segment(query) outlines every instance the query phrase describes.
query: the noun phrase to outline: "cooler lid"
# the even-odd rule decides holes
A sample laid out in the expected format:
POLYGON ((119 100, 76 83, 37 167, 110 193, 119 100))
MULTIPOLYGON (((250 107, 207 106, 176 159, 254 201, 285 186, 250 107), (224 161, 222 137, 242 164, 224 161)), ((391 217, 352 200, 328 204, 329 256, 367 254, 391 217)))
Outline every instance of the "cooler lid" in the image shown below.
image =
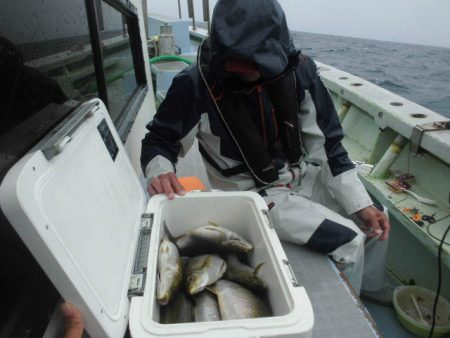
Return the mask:
POLYGON ((129 300, 127 296, 141 217, 147 201, 144 190, 129 160, 104 104, 98 99, 85 103, 60 124, 52 133, 14 166, 6 176, 0 188, 0 205, 5 215, 64 298, 79 307, 83 314, 87 331, 94 337, 123 337, 128 323, 129 300))

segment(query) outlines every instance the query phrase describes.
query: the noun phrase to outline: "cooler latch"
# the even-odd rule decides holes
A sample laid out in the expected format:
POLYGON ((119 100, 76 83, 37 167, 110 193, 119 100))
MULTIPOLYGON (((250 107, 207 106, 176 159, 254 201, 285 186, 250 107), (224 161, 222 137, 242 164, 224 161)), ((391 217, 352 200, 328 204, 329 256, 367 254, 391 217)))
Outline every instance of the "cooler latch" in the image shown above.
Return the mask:
POLYGON ((128 292, 128 296, 131 298, 133 296, 139 296, 143 295, 147 274, 147 264, 149 252, 151 234, 154 216, 152 212, 149 214, 143 214, 141 218, 141 223, 139 237, 134 260, 133 271, 130 279, 130 283, 128 292))
POLYGON ((291 265, 289 261, 287 259, 283 259, 282 261, 283 263, 287 268, 287 270, 291 277, 291 282, 294 287, 299 287, 300 285, 300 284, 297 280, 291 265))
POLYGON ((269 228, 274 229, 274 227, 269 214, 269 210, 265 209, 263 209, 261 210, 263 214, 267 217, 269 228))

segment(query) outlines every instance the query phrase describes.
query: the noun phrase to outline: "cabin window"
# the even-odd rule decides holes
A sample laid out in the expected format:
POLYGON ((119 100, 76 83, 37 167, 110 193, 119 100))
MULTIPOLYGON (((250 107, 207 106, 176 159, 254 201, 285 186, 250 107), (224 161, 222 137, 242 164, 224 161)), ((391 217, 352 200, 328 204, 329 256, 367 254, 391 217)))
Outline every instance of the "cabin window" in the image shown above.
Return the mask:
POLYGON ((98 1, 86 1, 88 17, 97 81, 98 96, 105 102, 112 119, 123 141, 125 140, 147 89, 144 62, 136 8, 128 0, 100 0, 98 1))
POLYGON ((96 79, 85 4, 85 0, 57 1, 43 0, 37 1, 15 0, 13 1, 3 1, 0 13, 0 180, 8 167, 16 161, 68 114, 76 105, 90 98, 99 96, 95 85, 96 79))
POLYGON ((115 8, 103 1, 101 5, 102 20, 104 29, 100 34, 100 41, 103 61, 102 60, 106 84, 106 93, 109 111, 112 118, 116 124, 121 118, 121 113, 138 86, 133 59, 133 53, 130 39, 128 18, 115 8))
POLYGON ((6 168, 21 157, 79 104, 94 97, 99 97, 105 102, 122 139, 126 139, 132 121, 137 113, 138 108, 146 90, 146 81, 138 23, 137 11, 129 1, 121 0, 43 0, 37 1, 16 0, 2 2, 0 13, 0 182, 6 168))
POLYGON ((94 96, 98 96, 95 84, 94 64, 92 55, 88 25, 84 0, 56 1, 44 0, 38 1, 16 0, 3 2, 0 14, 0 53, 2 127, 1 135, 18 124, 24 121, 49 104, 61 104, 68 100, 82 101, 94 96))

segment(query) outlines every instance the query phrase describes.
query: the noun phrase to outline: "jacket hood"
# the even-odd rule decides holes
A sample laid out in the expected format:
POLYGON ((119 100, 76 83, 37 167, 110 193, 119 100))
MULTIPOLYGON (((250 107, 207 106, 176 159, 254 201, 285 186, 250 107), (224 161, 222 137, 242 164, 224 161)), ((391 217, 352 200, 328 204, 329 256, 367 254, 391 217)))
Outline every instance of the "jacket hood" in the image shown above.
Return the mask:
POLYGON ((289 56, 296 53, 287 25, 284 13, 279 3, 275 0, 219 0, 216 5, 212 17, 210 62, 215 65, 223 65, 230 58, 242 59, 256 63, 263 78, 272 78, 283 72, 289 64, 289 56))

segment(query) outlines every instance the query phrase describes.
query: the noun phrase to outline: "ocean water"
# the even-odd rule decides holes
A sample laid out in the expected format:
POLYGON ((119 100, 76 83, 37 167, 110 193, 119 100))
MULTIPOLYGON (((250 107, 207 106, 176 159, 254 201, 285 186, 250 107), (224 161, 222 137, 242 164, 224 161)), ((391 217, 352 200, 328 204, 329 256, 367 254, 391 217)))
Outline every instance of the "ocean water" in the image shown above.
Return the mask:
POLYGON ((348 72, 369 81, 403 97, 450 118, 450 49, 445 48, 389 42, 300 32, 291 32, 296 47, 313 59, 348 72))

